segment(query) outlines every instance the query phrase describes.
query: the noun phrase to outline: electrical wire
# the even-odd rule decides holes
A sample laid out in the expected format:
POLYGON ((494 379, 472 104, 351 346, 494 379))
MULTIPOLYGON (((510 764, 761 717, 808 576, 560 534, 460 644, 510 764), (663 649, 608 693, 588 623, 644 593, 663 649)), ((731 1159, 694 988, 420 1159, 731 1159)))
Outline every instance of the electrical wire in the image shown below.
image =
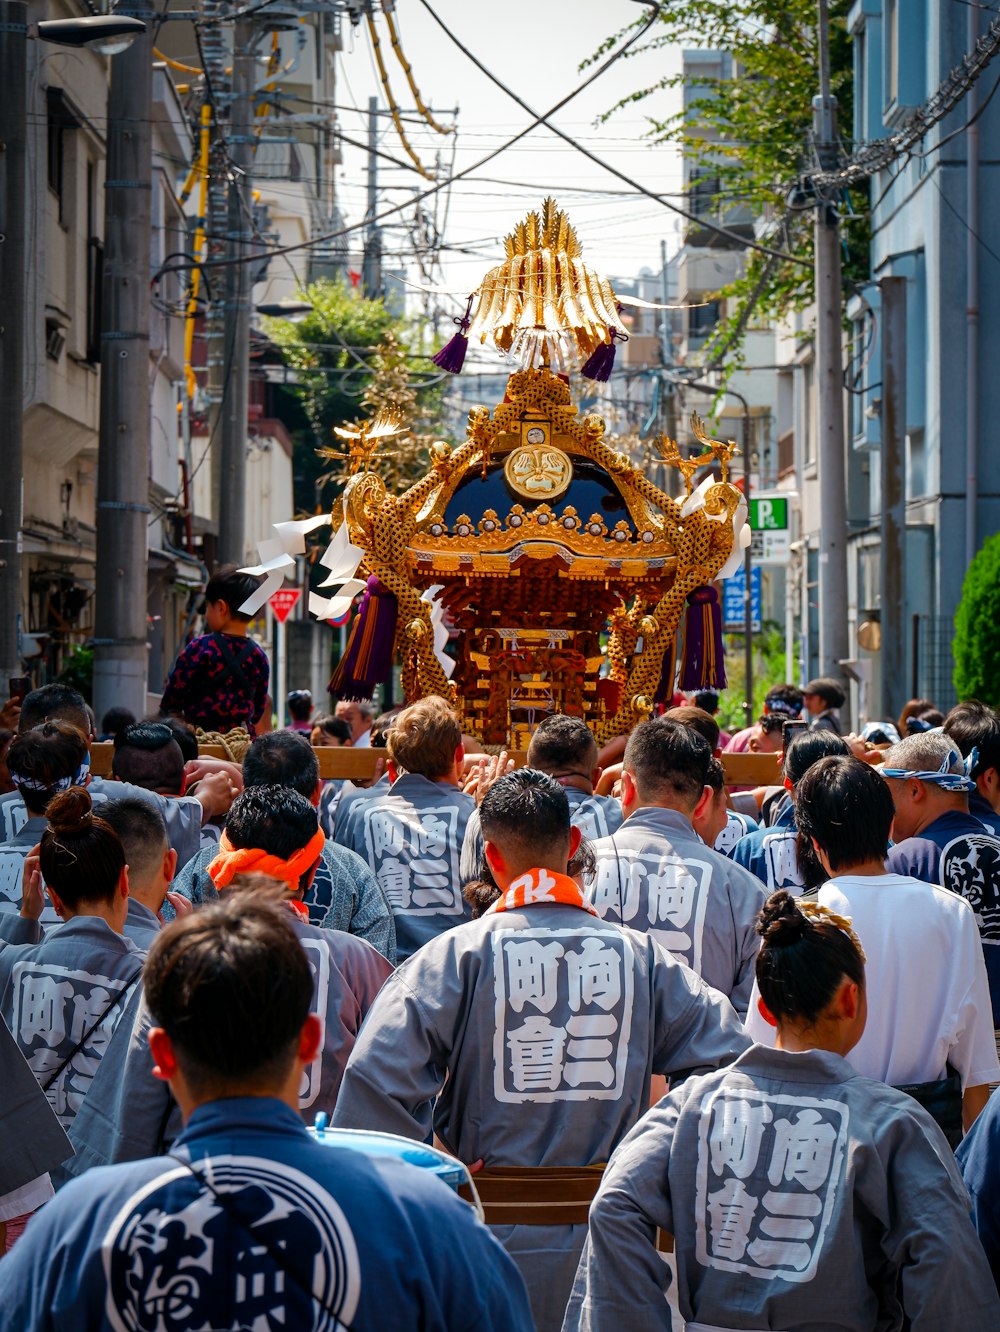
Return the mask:
POLYGON ((1000 264, 1000 254, 989 245, 977 231, 973 229, 966 219, 962 217, 938 182, 936 175, 932 175, 930 179, 941 198, 949 210, 973 237, 987 254, 1000 264))
MULTIPOLYGON (((555 114, 597 80, 641 38, 659 13, 658 7, 648 22, 635 32, 624 44, 609 55, 607 59, 543 115, 536 118, 512 137, 484 156, 447 179, 436 183, 417 193, 413 198, 391 206, 373 217, 291 245, 275 247, 262 254, 247 256, 238 255, 206 260, 202 268, 230 267, 240 263, 257 262, 270 257, 298 252, 354 234, 397 214, 468 176, 500 155, 529 134, 549 117, 555 114)), ((166 273, 192 267, 190 261, 172 268, 162 266, 154 276, 154 280, 166 273)))
MULTIPOLYGON (((594 163, 647 197, 699 226, 707 229, 729 241, 738 243, 741 248, 750 248, 764 254, 805 267, 811 267, 810 263, 793 254, 780 252, 758 242, 749 240, 735 232, 670 202, 666 197, 646 188, 585 147, 581 143, 552 123, 549 118, 553 112, 537 117, 538 122, 594 163)), ((418 1, 456 47, 495 85, 530 115, 536 116, 534 110, 480 60, 440 18, 427 0, 418 1)), ((643 35, 659 15, 660 7, 657 3, 648 22, 637 32, 636 37, 643 35)))

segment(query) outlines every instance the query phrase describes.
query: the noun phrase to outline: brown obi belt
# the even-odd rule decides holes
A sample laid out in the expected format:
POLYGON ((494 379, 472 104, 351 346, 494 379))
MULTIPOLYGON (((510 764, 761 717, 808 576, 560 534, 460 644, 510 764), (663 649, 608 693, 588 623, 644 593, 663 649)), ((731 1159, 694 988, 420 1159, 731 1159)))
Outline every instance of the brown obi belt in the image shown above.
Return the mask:
MULTIPOLYGON (((483 1208, 487 1225, 587 1225, 590 1205, 599 1187, 605 1167, 604 1163, 585 1167, 502 1167, 484 1168, 472 1177, 483 1208)), ((463 1184, 458 1191, 467 1201, 472 1201, 471 1190, 463 1184)))

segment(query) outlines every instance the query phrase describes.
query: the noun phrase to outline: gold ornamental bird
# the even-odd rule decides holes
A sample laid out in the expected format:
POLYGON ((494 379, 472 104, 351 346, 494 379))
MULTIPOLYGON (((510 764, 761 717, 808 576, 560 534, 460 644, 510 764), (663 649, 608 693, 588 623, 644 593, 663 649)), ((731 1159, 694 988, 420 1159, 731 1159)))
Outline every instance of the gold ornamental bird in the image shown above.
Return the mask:
POLYGON ((381 440, 391 438, 404 432, 406 428, 402 411, 395 403, 390 403, 369 420, 359 423, 356 429, 333 427, 333 434, 350 443, 346 452, 325 448, 319 451, 324 457, 350 461, 350 475, 369 470, 371 461, 376 454, 381 440))

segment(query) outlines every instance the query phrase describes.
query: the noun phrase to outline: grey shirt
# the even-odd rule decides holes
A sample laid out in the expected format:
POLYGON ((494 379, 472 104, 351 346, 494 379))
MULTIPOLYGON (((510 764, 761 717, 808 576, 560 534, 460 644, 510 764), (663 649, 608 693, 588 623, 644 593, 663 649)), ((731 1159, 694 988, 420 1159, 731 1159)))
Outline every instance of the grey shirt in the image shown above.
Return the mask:
MULTIPOLYGON (((96 1166, 160 1155, 181 1131, 180 1113, 166 1083, 155 1078, 147 1037, 154 1022, 139 990, 109 1048, 70 1134, 77 1154, 60 1175, 59 1183, 96 1166)), ((292 922, 306 952, 314 978, 313 1008, 324 1020, 324 1044, 316 1060, 305 1070, 299 1094, 300 1114, 310 1124, 318 1111, 333 1112, 344 1069, 364 1019, 391 970, 384 957, 363 940, 342 932, 319 929, 292 915, 292 922)))
MULTIPOLYGON (((200 846, 203 811, 201 804, 192 797, 167 797, 135 785, 94 776, 90 778, 86 789, 95 805, 106 799, 138 798, 155 805, 164 819, 169 846, 178 853, 178 864, 183 864, 194 855, 200 846)), ((0 796, 0 835, 6 843, 23 827, 29 816, 21 796, 17 791, 0 796)))
POLYGON ((387 790, 351 805, 345 824, 337 819, 337 840, 367 860, 394 914, 398 958, 403 961, 428 940, 470 917, 471 912, 462 895, 460 856, 467 823, 475 802, 453 785, 430 781, 420 775, 405 773, 387 790))
POLYGON ((766 898, 761 883, 748 871, 705 844, 682 813, 659 807, 643 807, 627 818, 618 832, 594 844, 598 870, 587 894, 603 916, 651 933, 665 948, 728 997, 739 1014, 745 1015, 754 978, 754 965, 759 943, 755 923, 766 898))
MULTIPOLYGON (((333 1121, 336 1126, 393 1132, 424 1142, 433 1131, 465 1163, 483 1159, 487 1166, 580 1166, 603 1162, 648 1106, 652 1074, 674 1075, 729 1062, 748 1045, 731 1005, 647 936, 598 918, 574 905, 536 905, 520 910, 494 912, 432 938, 388 979, 365 1024, 346 1069, 333 1121)), ((496 1232, 525 1276, 538 1329, 559 1327, 585 1231, 583 1226, 524 1227, 499 1227, 496 1232)))
POLYGON ((664 1332, 672 1326, 665 1295, 670 1273, 654 1246, 657 1226, 675 1238, 678 1305, 689 1329, 782 1329, 786 1332, 872 1332, 906 1326, 916 1332, 994 1332, 1000 1324, 1000 1303, 986 1259, 969 1220, 970 1203, 946 1140, 929 1115, 908 1096, 855 1073, 848 1061, 822 1050, 792 1053, 754 1046, 728 1069, 692 1080, 663 1099, 633 1129, 611 1160, 590 1213, 589 1233, 563 1326, 565 1332, 664 1332))
MULTIPOLYGON (((617 831, 622 822, 622 811, 619 801, 611 797, 601 796, 566 785, 565 790, 570 806, 571 824, 580 829, 583 838, 593 842, 617 831)), ((484 846, 478 806, 472 813, 467 824, 461 855, 461 873, 463 885, 480 878, 484 846)))
POLYGON ((113 931, 101 917, 77 916, 50 932, 40 943, 0 949, 0 1012, 40 1084, 52 1083, 45 1093, 61 1124, 68 1129, 82 1103, 140 976, 143 958, 132 941, 113 931))

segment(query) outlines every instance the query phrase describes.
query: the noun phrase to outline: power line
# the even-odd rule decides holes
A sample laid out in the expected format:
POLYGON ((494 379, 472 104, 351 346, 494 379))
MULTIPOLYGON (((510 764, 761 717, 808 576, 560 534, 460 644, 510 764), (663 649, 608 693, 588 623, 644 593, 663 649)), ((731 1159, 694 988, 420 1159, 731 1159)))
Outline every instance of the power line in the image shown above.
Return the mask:
POLYGON ((849 186, 863 182, 911 151, 965 96, 1000 50, 1000 17, 991 23, 986 34, 979 38, 973 51, 968 53, 926 102, 906 122, 902 129, 886 138, 862 145, 848 162, 834 170, 813 172, 809 178, 813 188, 821 198, 828 199, 849 186))
MULTIPOLYGON (((555 113, 549 112, 536 120, 587 158, 642 194, 701 227, 705 228, 731 242, 735 242, 742 249, 749 248, 770 256, 805 267, 811 266, 808 262, 793 254, 780 252, 756 241, 749 240, 722 226, 671 203, 666 197, 648 189, 599 157, 552 123, 548 117, 555 113)), ((484 64, 475 55, 440 18, 427 0, 420 0, 421 4, 458 49, 493 83, 530 115, 535 116, 534 110, 484 64)), ((644 34, 660 12, 658 4, 654 12, 632 40, 644 34)))
POLYGON ((576 97, 606 72, 648 29, 660 11, 658 7, 650 18, 630 39, 614 52, 587 78, 581 82, 543 115, 535 117, 528 125, 498 147, 471 165, 418 193, 410 199, 394 205, 371 218, 291 245, 278 247, 250 256, 237 256, 203 261, 199 266, 190 261, 170 268, 165 265, 154 275, 154 280, 171 272, 197 267, 206 268, 226 267, 241 263, 258 262, 271 256, 293 253, 353 234, 396 214, 451 186, 455 182, 468 176, 509 149, 576 97))

